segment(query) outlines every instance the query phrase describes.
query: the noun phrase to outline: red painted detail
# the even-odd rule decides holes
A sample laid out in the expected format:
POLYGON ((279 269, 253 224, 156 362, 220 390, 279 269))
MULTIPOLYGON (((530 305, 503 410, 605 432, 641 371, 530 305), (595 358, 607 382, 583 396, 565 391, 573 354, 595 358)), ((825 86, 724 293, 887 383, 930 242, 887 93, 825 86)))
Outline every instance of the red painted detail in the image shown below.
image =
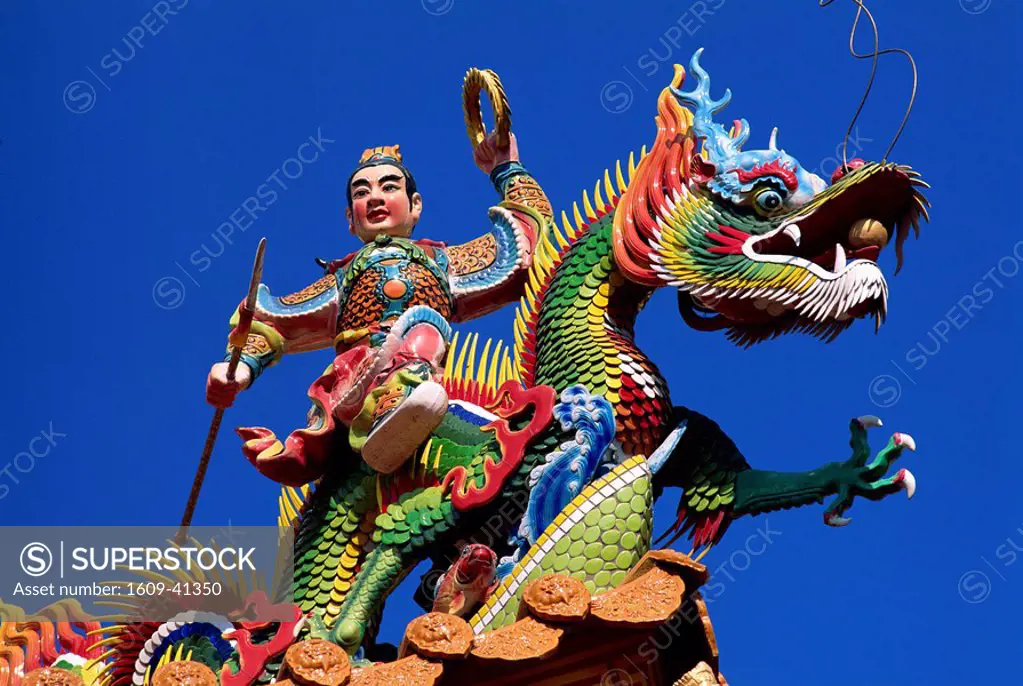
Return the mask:
POLYGON ((338 394, 343 394, 373 368, 376 353, 366 346, 356 346, 338 354, 333 363, 309 388, 307 395, 321 410, 323 418, 321 426, 317 428, 307 427, 293 431, 283 443, 283 449, 264 456, 263 452, 272 447, 278 440, 273 431, 262 427, 241 427, 235 430, 243 441, 243 454, 262 474, 281 484, 300 487, 322 476, 335 443, 335 430, 338 425, 334 414, 343 412, 350 418, 361 408, 361 400, 341 407, 334 400, 338 394))
POLYGON ((496 400, 497 388, 490 386, 486 383, 476 380, 463 379, 456 382, 445 378, 444 385, 450 400, 461 400, 485 407, 496 400))
POLYGON ((698 548, 717 541, 724 532, 725 517, 728 513, 722 509, 712 514, 708 513, 697 513, 703 515, 694 523, 692 536, 693 546, 698 548))
POLYGON ((496 402, 485 408, 500 417, 482 428, 488 431, 493 431, 499 445, 501 454, 499 463, 487 458, 483 466, 484 478, 482 488, 468 480, 467 470, 461 466, 455 467, 445 477, 442 485, 445 492, 449 489, 453 506, 458 510, 463 511, 482 506, 493 500, 501 491, 505 482, 521 465, 526 447, 535 437, 551 423, 557 394, 553 388, 546 386, 523 388, 519 382, 510 380, 498 389, 496 402), (512 431, 508 422, 512 417, 531 410, 532 417, 526 427, 519 431, 512 431))
MULTIPOLYGON (((742 252, 741 245, 730 244, 726 245, 721 245, 708 247, 709 252, 720 254, 739 254, 742 252)), ((724 242, 723 237, 721 237, 716 234, 708 233, 708 237, 714 240, 718 240, 723 243, 724 242)))
POLYGON ((844 167, 842 166, 837 167, 832 174, 831 181, 832 185, 836 183, 848 173, 865 165, 867 163, 861 158, 857 158, 848 161, 844 167))
MULTIPOLYGON (((271 622, 235 622, 235 629, 228 634, 237 642, 239 665, 239 671, 233 674, 227 664, 220 672, 220 682, 222 686, 248 686, 256 681, 271 658, 282 653, 295 641, 294 632, 295 627, 302 617, 302 612, 297 606, 291 605, 289 613, 292 618, 288 621, 281 621, 276 633, 269 641, 257 645, 251 641, 252 632, 270 627, 271 622)), ((280 607, 284 610, 284 605, 271 606, 263 591, 252 592, 246 600, 247 604, 257 605, 265 608, 280 607), (261 599, 255 596, 262 595, 261 599)))
POLYGON ((751 234, 728 225, 723 225, 719 224, 718 227, 720 231, 735 240, 742 242, 744 242, 750 238, 751 234))
POLYGON ((716 166, 706 160, 699 154, 695 153, 692 158, 690 167, 692 178, 699 183, 705 183, 715 176, 716 172, 716 166))
POLYGON ((719 231, 722 233, 710 232, 707 233, 708 238, 721 244, 707 248, 711 252, 725 254, 741 254, 743 245, 750 236, 750 234, 726 225, 719 225, 719 231))
POLYGON ((736 173, 740 182, 745 184, 760 178, 771 176, 781 178, 786 186, 790 190, 794 190, 798 187, 798 183, 794 170, 782 165, 780 161, 776 159, 768 163, 756 165, 750 170, 746 170, 739 168, 735 168, 729 171, 736 173))

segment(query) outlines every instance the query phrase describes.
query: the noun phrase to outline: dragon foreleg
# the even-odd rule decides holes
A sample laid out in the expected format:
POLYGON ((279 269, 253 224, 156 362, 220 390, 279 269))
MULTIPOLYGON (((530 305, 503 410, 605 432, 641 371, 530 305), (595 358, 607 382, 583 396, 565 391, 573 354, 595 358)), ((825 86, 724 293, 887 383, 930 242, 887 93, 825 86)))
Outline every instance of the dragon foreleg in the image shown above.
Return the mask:
POLYGON ((828 496, 838 496, 824 513, 824 522, 832 526, 844 526, 852 520, 841 515, 851 506, 856 496, 877 500, 904 489, 911 498, 915 491, 915 478, 910 470, 902 469, 890 477, 884 476, 890 465, 907 449, 915 451, 915 441, 909 434, 894 433, 884 448, 872 459, 866 433, 868 428, 881 426, 880 420, 871 415, 850 420, 852 456, 844 462, 834 462, 812 471, 795 473, 749 470, 737 475, 734 510, 737 515, 752 514, 821 502, 828 496))
POLYGON ((709 418, 684 408, 675 408, 675 418, 679 427, 663 448, 668 453, 652 455, 658 491, 671 485, 684 489, 677 520, 665 536, 674 534, 671 542, 689 531, 696 549, 719 541, 731 521, 738 517, 797 507, 819 502, 830 496, 838 496, 824 513, 825 524, 843 526, 851 521, 842 516, 857 496, 877 501, 904 488, 910 498, 915 491, 915 479, 909 470, 902 469, 890 477, 884 474, 905 449, 915 450, 915 442, 909 434, 895 433, 884 448, 872 458, 867 433, 868 428, 881 426, 880 420, 872 416, 854 418, 850 423, 852 456, 844 462, 833 462, 807 472, 779 472, 751 468, 728 436, 709 418))

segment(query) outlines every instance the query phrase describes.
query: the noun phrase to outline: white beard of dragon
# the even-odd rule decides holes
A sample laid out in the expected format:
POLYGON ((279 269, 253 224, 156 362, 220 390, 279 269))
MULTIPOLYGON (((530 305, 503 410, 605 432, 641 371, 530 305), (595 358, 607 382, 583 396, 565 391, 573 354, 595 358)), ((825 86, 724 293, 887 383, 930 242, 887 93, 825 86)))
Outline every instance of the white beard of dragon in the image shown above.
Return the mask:
POLYGON ((754 305, 776 316, 787 310, 793 310, 803 318, 816 322, 824 322, 832 319, 843 322, 850 319, 850 311, 863 303, 876 300, 880 304, 875 310, 876 327, 880 326, 887 314, 888 285, 878 265, 871 260, 855 260, 847 262, 845 250, 841 243, 835 243, 835 263, 830 270, 807 259, 790 255, 759 254, 754 249, 755 244, 779 233, 787 234, 797 246, 801 240, 797 223, 790 223, 766 234, 750 237, 742 247, 743 255, 752 261, 794 265, 808 272, 794 288, 743 289, 741 293, 727 295, 740 298, 754 298, 754 305))

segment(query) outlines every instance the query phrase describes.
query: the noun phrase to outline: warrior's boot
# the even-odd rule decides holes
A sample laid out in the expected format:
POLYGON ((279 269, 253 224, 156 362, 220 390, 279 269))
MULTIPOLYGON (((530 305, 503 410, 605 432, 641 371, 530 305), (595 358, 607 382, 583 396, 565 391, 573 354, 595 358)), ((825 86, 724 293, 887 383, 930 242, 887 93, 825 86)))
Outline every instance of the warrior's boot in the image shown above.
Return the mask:
POLYGON ((411 374, 402 369, 398 373, 404 380, 388 389, 379 398, 373 413, 373 422, 361 450, 362 458, 376 471, 387 474, 396 471, 429 436, 442 420, 448 408, 448 396, 442 385, 431 380, 421 381, 418 375, 411 374))
POLYGON ((406 312, 393 327, 384 346, 384 354, 392 360, 380 383, 366 397, 362 410, 352 423, 349 436, 351 445, 373 469, 381 473, 391 473, 398 469, 439 424, 447 411, 448 397, 443 387, 433 379, 438 378, 446 350, 450 328, 442 319, 440 327, 433 319, 437 314, 425 307, 416 307, 406 312))

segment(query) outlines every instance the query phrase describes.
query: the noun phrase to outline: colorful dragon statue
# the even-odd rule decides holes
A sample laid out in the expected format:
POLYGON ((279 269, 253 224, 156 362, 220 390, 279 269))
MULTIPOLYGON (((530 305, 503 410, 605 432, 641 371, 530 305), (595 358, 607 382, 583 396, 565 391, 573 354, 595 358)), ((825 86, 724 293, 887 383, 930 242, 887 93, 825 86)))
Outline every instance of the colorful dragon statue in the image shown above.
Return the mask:
MULTIPOLYGON (((655 288, 676 286, 683 319, 698 330, 725 330, 732 341, 744 346, 788 332, 805 332, 829 341, 859 319, 872 317, 878 327, 886 316, 888 285, 875 260, 891 234, 901 265, 904 241, 927 209, 918 174, 903 164, 852 162, 835 174, 830 186, 777 146, 775 133, 767 150, 742 150, 750 126, 739 119, 728 133, 714 118, 731 96, 714 99, 697 51, 689 67, 697 82, 692 90, 681 90, 686 71, 680 65, 658 101, 657 136, 650 150, 628 164, 628 179, 617 165, 615 187, 608 171, 562 229, 552 225, 539 242, 515 323, 515 353, 485 350, 477 372, 474 341, 448 357, 445 380, 451 404, 446 418, 406 467, 390 475, 377 474, 359 460, 340 458, 296 514, 296 604, 317 616, 313 629, 354 651, 373 637, 386 595, 420 562, 429 558, 442 570, 456 557, 458 540, 491 541, 502 557, 501 578, 514 574, 546 531, 589 483, 622 470, 635 456, 645 456, 654 497, 670 486, 684 491, 672 533, 688 533, 697 549, 717 543, 735 518, 837 498, 825 509, 825 522, 839 527, 856 496, 876 500, 904 488, 911 497, 916 481, 907 469, 886 477, 890 465, 914 440, 897 432, 872 458, 865 432, 881 422, 872 416, 850 422, 852 457, 802 474, 755 470, 715 422, 670 401, 667 382, 634 342, 633 322, 655 288)), ((577 562, 572 567, 599 591, 614 584, 614 573, 597 578, 577 562)), ((644 511, 636 528, 649 546, 649 512, 644 511)))
MULTIPOLYGON (((803 332, 830 342, 859 318, 885 321, 889 286, 875 260, 892 237, 900 267, 906 238, 928 214, 919 174, 903 164, 849 161, 826 183, 777 146, 775 131, 766 150, 741 150, 750 133, 746 120, 736 120, 729 131, 713 118, 729 103, 730 91, 715 101, 698 51, 688 67, 696 85, 684 91, 685 70, 676 64, 673 82, 659 94, 655 142, 598 180, 594 189, 539 237, 514 326, 514 348, 486 342, 479 358, 477 337, 452 342, 443 374, 449 410, 431 436, 402 467, 390 474, 377 473, 342 441, 316 484, 282 489, 280 524, 295 527, 295 622, 257 625, 236 623, 230 652, 210 627, 144 626, 155 638, 116 646, 119 667, 105 669, 101 686, 143 685, 150 661, 175 651, 175 642, 188 641, 226 682, 242 684, 271 682, 282 651, 300 633, 329 639, 373 659, 383 654, 374 641, 387 595, 421 562, 431 560, 436 580, 469 545, 484 542, 498 555, 497 584, 470 623, 479 632, 511 622, 525 581, 555 570, 581 578, 593 594, 614 588, 651 544, 652 502, 669 486, 683 490, 676 521, 665 535, 690 537, 694 550, 707 551, 739 517, 834 499, 823 512, 826 525, 841 526, 856 497, 878 500, 903 489, 912 497, 916 480, 906 468, 887 475, 892 462, 916 445, 910 435, 896 433, 873 455, 866 434, 881 421, 869 415, 850 421, 852 456, 800 474, 755 469, 714 421, 671 401, 667 382, 635 342, 633 323, 655 288, 675 286, 681 316, 694 330, 722 332, 742 347, 790 332, 803 332)), ((427 610, 434 599, 419 593, 427 610)))

